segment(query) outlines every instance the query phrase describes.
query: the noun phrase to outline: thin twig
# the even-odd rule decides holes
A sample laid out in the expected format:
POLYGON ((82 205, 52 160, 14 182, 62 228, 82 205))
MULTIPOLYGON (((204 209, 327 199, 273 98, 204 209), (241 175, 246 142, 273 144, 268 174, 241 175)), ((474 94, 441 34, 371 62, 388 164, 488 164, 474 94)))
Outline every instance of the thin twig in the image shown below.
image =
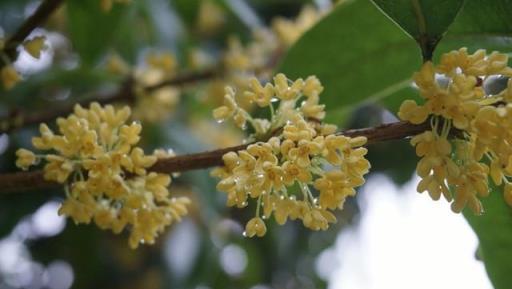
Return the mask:
MULTIPOLYGON (((46 110, 30 113, 14 109, 8 116, 0 118, 0 134, 4 133, 8 133, 24 127, 54 120, 55 118, 68 115, 73 112, 75 104, 73 104, 46 110)), ((93 102, 97 102, 103 105, 116 102, 134 103, 136 98, 134 86, 135 82, 132 78, 128 78, 123 82, 118 90, 109 94, 91 96, 85 100, 77 103, 86 107, 93 102)), ((220 74, 216 69, 205 69, 207 70, 196 72, 186 72, 172 78, 144 88, 148 93, 167 86, 182 86, 209 79, 210 79, 220 74)))
MULTIPOLYGON (((33 14, 28 18, 25 21, 13 35, 6 40, 4 52, 7 57, 12 60, 17 58, 17 49, 18 45, 22 43, 31 32, 36 28, 46 22, 51 15, 65 0, 44 0, 39 6, 33 14)), ((1 66, 5 65, 5 63, 0 65, 1 66)))
MULTIPOLYGON (((227 152, 243 150, 248 146, 248 144, 193 154, 188 154, 160 160, 148 170, 151 171, 170 174, 176 172, 182 172, 191 170, 202 169, 223 165, 222 156, 227 152)), ((375 127, 347 130, 338 133, 349 137, 364 136, 368 138, 367 145, 385 141, 401 139, 418 134, 430 128, 429 124, 414 125, 406 122, 396 122, 375 127)), ((18 172, 14 173, 0 174, 0 193, 15 191, 23 191, 46 188, 58 185, 57 183, 44 180, 43 171, 32 171, 30 172, 18 172)))

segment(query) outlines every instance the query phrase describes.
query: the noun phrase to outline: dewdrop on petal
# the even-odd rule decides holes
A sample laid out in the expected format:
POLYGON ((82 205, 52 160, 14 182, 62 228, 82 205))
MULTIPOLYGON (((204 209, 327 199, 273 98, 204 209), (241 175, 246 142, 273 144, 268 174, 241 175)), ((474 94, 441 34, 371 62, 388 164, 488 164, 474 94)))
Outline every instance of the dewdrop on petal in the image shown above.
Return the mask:
POLYGON ((258 217, 254 217, 246 224, 245 231, 245 236, 250 237, 256 236, 261 237, 265 235, 266 233, 266 226, 262 219, 258 217))

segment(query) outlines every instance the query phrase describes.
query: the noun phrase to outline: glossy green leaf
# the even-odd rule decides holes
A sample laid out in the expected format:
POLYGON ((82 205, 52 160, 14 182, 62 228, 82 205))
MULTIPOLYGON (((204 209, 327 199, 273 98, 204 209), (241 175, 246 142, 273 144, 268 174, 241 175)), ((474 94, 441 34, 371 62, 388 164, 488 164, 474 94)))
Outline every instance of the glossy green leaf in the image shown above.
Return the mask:
MULTIPOLYGON (((278 70, 287 74, 290 78, 305 77, 309 75, 317 75, 325 87, 321 100, 326 104, 327 120, 332 122, 341 123, 358 104, 372 102, 380 102, 395 113, 403 100, 410 98, 418 98, 416 90, 411 87, 410 77, 421 66, 421 53, 414 41, 383 14, 370 1, 356 0, 339 6, 309 31, 295 44, 284 58, 278 70)), ((444 52, 466 46, 472 51, 481 48, 506 52, 512 51, 512 0, 466 0, 464 6, 435 51, 434 59, 444 52)))
POLYGON ((438 55, 452 49, 456 49, 465 46, 472 50, 482 48, 490 50, 498 50, 502 52, 508 52, 512 51, 512 0, 466 0, 464 5, 456 19, 439 45, 436 54, 438 55))
POLYGON ((432 57, 433 51, 445 32, 452 23, 464 2, 463 0, 372 0, 379 8, 403 29, 413 38, 416 40, 422 51, 423 58, 429 61, 432 57))
POLYGON ((478 236, 480 244, 479 253, 484 262, 488 274, 493 284, 496 289, 508 289, 512 283, 512 277, 510 269, 512 268, 512 208, 505 203, 503 196, 503 188, 492 187, 492 192, 489 197, 482 199, 482 201, 485 211, 484 215, 476 216, 468 209, 464 210, 464 215, 478 236))
POLYGON ((340 123, 351 109, 362 102, 374 102, 402 91, 409 86, 411 73, 421 65, 420 53, 413 39, 409 38, 400 28, 395 25, 369 1, 353 1, 339 6, 302 37, 287 54, 278 70, 285 73, 290 78, 305 77, 309 75, 316 75, 322 82, 325 88, 322 94, 322 100, 326 105, 328 120, 333 122, 340 123))

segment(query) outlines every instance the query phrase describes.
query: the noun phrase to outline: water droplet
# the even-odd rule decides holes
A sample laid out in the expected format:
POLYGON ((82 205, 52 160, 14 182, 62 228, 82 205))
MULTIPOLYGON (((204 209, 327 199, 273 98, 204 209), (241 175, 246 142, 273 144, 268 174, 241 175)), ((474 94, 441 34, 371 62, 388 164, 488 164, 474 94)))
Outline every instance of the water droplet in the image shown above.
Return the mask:
POLYGON ((247 237, 247 232, 245 231, 241 234, 245 237, 247 237))
POLYGON ((271 100, 271 102, 275 102, 279 101, 279 99, 275 97, 272 97, 271 100))
POLYGON ((284 200, 285 198, 282 194, 280 197, 280 200, 284 200))
POLYGON ((139 244, 145 244, 145 240, 143 239, 142 238, 139 242, 141 243, 139 244))
POLYGON ((243 205, 244 207, 248 205, 248 203, 249 202, 245 201, 242 203, 242 207, 243 205))
POLYGON ((267 217, 268 216, 264 215, 263 214, 262 219, 266 220, 264 219, 267 219, 267 217))
POLYGON ((224 122, 224 119, 220 119, 216 120, 216 122, 220 124, 224 122))

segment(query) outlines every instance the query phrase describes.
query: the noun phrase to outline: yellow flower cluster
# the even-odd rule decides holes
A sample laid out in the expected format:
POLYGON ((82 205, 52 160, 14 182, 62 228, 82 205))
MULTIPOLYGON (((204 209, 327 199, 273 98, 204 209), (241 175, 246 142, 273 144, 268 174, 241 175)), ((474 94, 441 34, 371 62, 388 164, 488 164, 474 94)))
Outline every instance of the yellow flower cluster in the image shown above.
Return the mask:
POLYGON ((135 69, 133 69, 118 56, 114 54, 108 58, 105 64, 107 71, 117 75, 126 76, 131 75, 134 81, 135 103, 133 109, 133 119, 142 120, 152 122, 157 122, 167 120, 178 104, 180 97, 180 89, 168 85, 149 90, 146 88, 160 83, 175 76, 177 71, 178 65, 176 58, 173 54, 164 52, 158 53, 153 52, 147 55, 143 66, 135 69))
POLYGON ((512 91, 512 81, 509 80, 507 89, 494 95, 487 94, 482 85, 492 77, 499 76, 512 77, 512 68, 508 67, 508 55, 495 52, 488 55, 484 50, 479 50, 472 54, 468 54, 466 47, 443 55, 438 66, 434 66, 432 62, 426 62, 413 78, 426 103, 419 105, 410 99, 403 102, 398 115, 401 119, 417 124, 430 120, 432 130, 414 137, 411 142, 416 148, 417 155, 421 157, 417 167, 417 173, 422 179, 418 186, 418 192, 428 191, 433 199, 439 200, 441 193, 448 201, 452 201, 452 210, 459 213, 466 205, 476 214, 482 213, 483 209, 479 198, 489 195, 488 175, 496 185, 504 184, 505 199, 512 205, 512 186, 509 179, 512 175, 512 91), (457 132, 457 137, 451 142, 447 139, 453 126, 457 132))
MULTIPOLYGON (((272 69, 281 56, 303 33, 317 22, 323 14, 311 6, 305 6, 296 19, 287 19, 280 17, 273 20, 271 28, 258 28, 253 31, 252 40, 244 44, 238 37, 229 37, 226 51, 224 54, 222 63, 225 70, 224 77, 210 84, 207 94, 210 99, 222 100, 223 95, 223 90, 226 85, 233 87, 235 92, 242 92, 249 89, 248 81, 251 77, 256 76, 262 80, 269 80, 272 76, 272 69)), ((236 94, 235 97, 241 107, 249 108, 249 104, 242 101, 246 98, 241 95, 236 94)))
POLYGON ((279 52, 288 48, 306 31, 322 18, 323 14, 312 6, 306 4, 295 20, 282 17, 277 17, 272 20, 272 25, 271 29, 258 28, 253 33, 253 41, 249 42, 245 47, 238 38, 230 38, 228 44, 228 49, 224 58, 224 63, 227 68, 236 72, 247 72, 255 69, 260 70, 267 66, 279 52))
POLYGON ((215 1, 211 0, 202 0, 199 5, 197 16, 196 26, 199 33, 206 36, 209 36, 219 31, 221 27, 225 24, 226 20, 226 15, 222 9, 215 1))
POLYGON ((274 32, 277 36, 279 40, 285 47, 289 47, 295 43, 295 41, 299 39, 301 35, 315 24, 316 24, 323 14, 312 6, 310 5, 305 5, 295 20, 291 20, 281 17, 276 18, 272 22, 272 28, 274 32))
POLYGON ((336 134, 336 126, 321 123, 325 114, 323 105, 318 103, 323 88, 317 77, 311 76, 305 80, 299 79, 292 82, 281 73, 274 78, 274 83, 261 84, 254 77, 250 83, 250 89, 243 94, 259 106, 268 108, 271 115, 270 119, 253 118, 234 101, 232 88, 226 88, 225 104, 214 111, 214 117, 218 120, 233 119, 238 126, 243 128, 249 122, 254 132, 248 140, 268 139, 267 141, 252 143, 243 150, 228 153, 223 156, 224 166, 213 171, 213 175, 221 179, 216 189, 227 193, 227 206, 247 207, 249 199, 257 199, 256 216, 247 223, 245 236, 263 236, 267 230, 263 219, 273 216, 279 224, 283 224, 289 219, 300 219, 306 227, 315 230, 326 230, 330 223, 337 221, 332 211, 342 207, 346 198, 355 195, 355 188, 364 183, 363 175, 368 172, 370 165, 364 156, 368 151, 361 146, 367 142, 365 137, 351 138, 336 134), (280 101, 275 110, 273 101, 280 101))
POLYGON ((113 7, 114 3, 124 4, 128 4, 132 1, 130 0, 100 0, 100 5, 101 9, 105 12, 109 12, 112 8, 113 7))
POLYGON ((136 146, 140 138, 141 125, 137 123, 125 124, 130 115, 130 110, 127 106, 117 111, 111 106, 102 107, 94 102, 87 110, 78 105, 69 117, 56 119, 60 134, 55 134, 46 124, 41 124, 40 129, 41 136, 32 138, 32 145, 39 150, 50 150, 56 152, 37 155, 26 149, 17 150, 17 166, 25 170, 42 160, 46 161, 44 168, 45 179, 65 184, 66 198, 58 213, 71 217, 77 223, 89 223, 93 220, 101 229, 109 229, 117 233, 128 227, 130 232, 129 244, 134 249, 141 243, 154 243, 156 237, 167 226, 187 213, 186 205, 190 202, 185 198, 171 198, 168 189, 171 179, 168 175, 147 171, 157 160, 157 156, 146 156, 142 149, 136 146))

